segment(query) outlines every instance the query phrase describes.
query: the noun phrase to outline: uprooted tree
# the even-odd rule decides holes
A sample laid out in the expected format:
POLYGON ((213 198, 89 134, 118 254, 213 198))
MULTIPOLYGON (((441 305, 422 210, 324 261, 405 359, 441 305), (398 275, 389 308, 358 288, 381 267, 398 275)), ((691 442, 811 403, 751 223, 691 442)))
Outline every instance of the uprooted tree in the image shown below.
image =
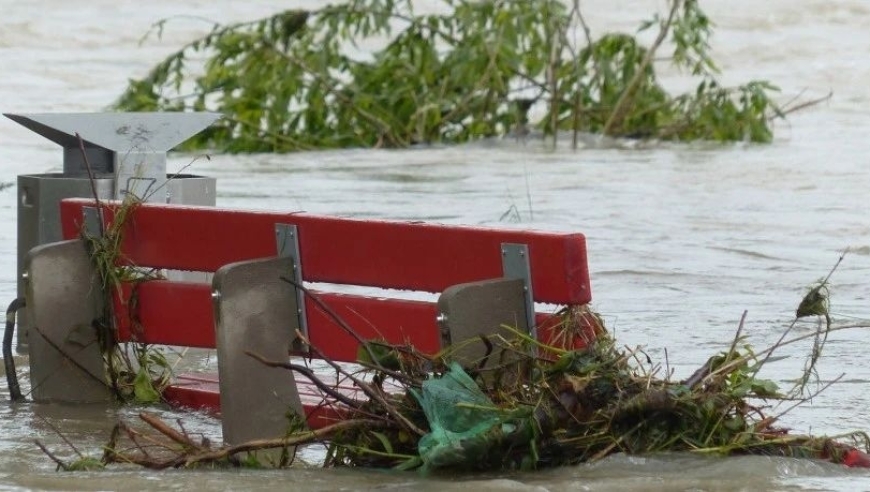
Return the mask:
MULTIPOLYGON (((583 16, 579 0, 441 0, 426 13, 417 13, 413 0, 353 0, 315 10, 289 10, 257 21, 223 25, 215 24, 209 34, 186 45, 155 66, 146 77, 131 82, 114 107, 129 111, 215 110, 226 115, 222 121, 188 141, 189 148, 209 147, 228 152, 276 152, 339 147, 403 147, 417 143, 454 143, 539 130, 555 139, 559 133, 571 132, 576 146, 578 134, 587 132, 630 138, 769 142, 772 138, 771 120, 789 111, 776 106, 769 95, 777 89, 766 81, 753 81, 737 87, 723 87, 717 80, 718 70, 709 52, 712 23, 695 0, 671 0, 668 11, 642 24, 639 31, 654 30, 654 42, 645 47, 634 34, 608 33, 595 38, 583 16), (662 45, 672 48, 669 61, 698 80, 695 91, 673 97, 660 85, 653 66, 662 45)), ((166 20, 155 24, 158 33, 164 29, 166 20)))

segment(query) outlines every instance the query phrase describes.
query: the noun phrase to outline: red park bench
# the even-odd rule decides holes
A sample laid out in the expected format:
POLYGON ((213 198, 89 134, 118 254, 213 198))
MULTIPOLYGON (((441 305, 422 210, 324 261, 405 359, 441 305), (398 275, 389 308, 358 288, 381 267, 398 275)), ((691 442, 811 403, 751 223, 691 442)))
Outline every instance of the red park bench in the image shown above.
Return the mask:
MULTIPOLYGON (((169 270, 214 272, 212 283, 172 280, 157 280, 124 285, 120 293, 114 292, 113 314, 118 340, 217 349, 218 376, 180 375, 164 393, 164 398, 175 405, 220 411, 226 443, 282 435, 286 429, 286 411, 291 406, 304 413, 311 427, 321 427, 341 417, 309 383, 296 381, 290 370, 267 367, 244 353, 249 351, 271 360, 287 360, 288 354, 311 356, 310 348, 299 342, 297 329, 326 357, 343 362, 356 362, 359 343, 316 302, 286 278, 316 289, 316 298, 350 324, 362 338, 410 344, 424 353, 435 354, 445 345, 498 331, 504 323, 528 330, 546 343, 555 335, 547 314, 534 313, 534 302, 561 305, 583 305, 591 301, 585 237, 578 234, 353 219, 284 212, 241 211, 207 207, 141 204, 125 222, 122 264, 169 270), (368 296, 328 291, 336 284, 439 293, 437 302, 402 299, 380 293, 368 296)), ((32 325, 30 338, 32 395, 35 400, 74 401, 107 400, 105 370, 93 326, 103 300, 102 285, 80 237, 83 227, 93 236, 101 228, 93 200, 67 199, 61 205, 64 241, 34 248, 27 259, 27 305, 32 325)), ((111 222, 118 204, 106 204, 104 222, 111 222)))

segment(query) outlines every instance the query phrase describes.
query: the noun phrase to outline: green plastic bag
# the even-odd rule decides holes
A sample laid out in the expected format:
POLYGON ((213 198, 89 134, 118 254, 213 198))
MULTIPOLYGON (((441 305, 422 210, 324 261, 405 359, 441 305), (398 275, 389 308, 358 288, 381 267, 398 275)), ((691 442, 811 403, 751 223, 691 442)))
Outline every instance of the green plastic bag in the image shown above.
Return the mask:
POLYGON ((464 467, 473 460, 479 460, 502 436, 501 424, 503 420, 503 414, 481 390, 473 380, 458 363, 452 362, 448 371, 442 377, 430 379, 422 383, 421 391, 414 391, 413 394, 420 404, 430 424, 430 433, 422 437, 417 445, 424 471, 451 466, 464 467))

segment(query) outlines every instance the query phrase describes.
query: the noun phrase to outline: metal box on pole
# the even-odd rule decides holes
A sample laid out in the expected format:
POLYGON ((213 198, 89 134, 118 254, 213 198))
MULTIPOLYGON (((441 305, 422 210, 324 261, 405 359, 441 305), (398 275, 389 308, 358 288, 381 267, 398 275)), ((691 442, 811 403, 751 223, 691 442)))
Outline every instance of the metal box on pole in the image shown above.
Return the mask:
MULTIPOLYGON (((17 296, 23 297, 26 287, 23 275, 25 257, 32 247, 61 240, 59 203, 62 199, 76 197, 93 197, 95 191, 100 199, 122 199, 130 193, 145 201, 154 202, 215 206, 216 182, 214 178, 185 174, 167 175, 166 156, 168 151, 207 127, 221 116, 214 113, 44 113, 40 114, 4 114, 9 118, 63 147, 63 171, 58 173, 18 175, 18 255, 17 296), (89 176, 89 167, 93 177, 93 185, 89 176)), ((18 351, 24 351, 27 347, 29 322, 26 311, 19 314, 18 351)))

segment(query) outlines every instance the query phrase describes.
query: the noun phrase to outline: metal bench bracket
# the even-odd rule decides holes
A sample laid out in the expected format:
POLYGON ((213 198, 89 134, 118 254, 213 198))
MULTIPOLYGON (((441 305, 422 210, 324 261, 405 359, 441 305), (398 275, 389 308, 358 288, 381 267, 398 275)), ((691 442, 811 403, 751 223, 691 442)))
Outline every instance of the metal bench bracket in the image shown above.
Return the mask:
POLYGON ((533 337, 537 337, 535 325, 534 295, 532 289, 531 269, 529 262, 529 253, 527 244, 502 243, 501 250, 502 256, 503 272, 504 278, 519 279, 523 280, 524 288, 525 312, 529 334, 533 337))
MULTIPOLYGON (((277 256, 281 258, 289 258, 291 261, 291 277, 298 285, 302 285, 303 281, 301 259, 299 244, 297 226, 289 224, 279 224, 275 224, 276 238, 277 256)), ((305 305, 304 292, 294 287, 299 329, 307 340, 309 335, 305 305)), ((302 341, 294 336, 294 350, 301 351, 308 350, 302 341)))

